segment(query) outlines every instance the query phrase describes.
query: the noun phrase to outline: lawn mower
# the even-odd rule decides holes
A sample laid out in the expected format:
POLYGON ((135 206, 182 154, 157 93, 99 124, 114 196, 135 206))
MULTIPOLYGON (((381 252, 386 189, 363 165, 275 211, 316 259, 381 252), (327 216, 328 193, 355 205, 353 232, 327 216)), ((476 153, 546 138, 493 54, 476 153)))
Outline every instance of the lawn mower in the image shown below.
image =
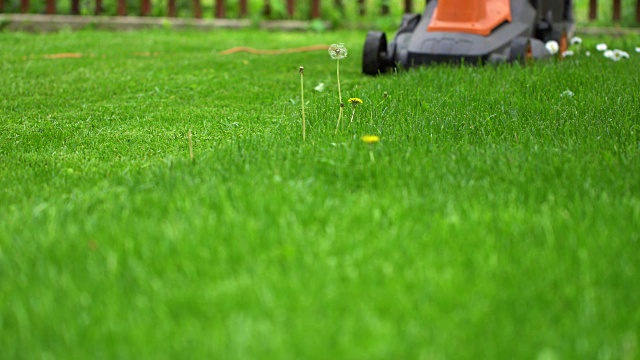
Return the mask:
POLYGON ((392 41, 387 44, 385 32, 375 31, 368 32, 363 50, 363 74, 376 75, 397 67, 406 68, 440 62, 463 63, 495 63, 521 61, 531 58, 542 58, 552 56, 545 46, 546 41, 555 40, 560 44, 561 50, 566 49, 567 37, 571 37, 575 29, 572 0, 433 0, 427 1, 424 14, 407 14, 403 16, 400 27, 392 41))

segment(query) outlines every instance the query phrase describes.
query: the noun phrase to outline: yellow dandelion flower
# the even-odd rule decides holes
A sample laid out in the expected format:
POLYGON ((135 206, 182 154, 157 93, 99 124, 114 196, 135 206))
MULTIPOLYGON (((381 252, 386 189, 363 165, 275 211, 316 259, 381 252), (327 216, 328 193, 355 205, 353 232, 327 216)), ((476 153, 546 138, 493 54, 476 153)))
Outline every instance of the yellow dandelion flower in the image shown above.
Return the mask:
POLYGON ((379 136, 375 135, 365 135, 361 137, 361 139, 362 141, 367 144, 373 144, 379 142, 380 140, 379 136))
POLYGON ((348 99, 348 103, 355 107, 356 106, 360 104, 363 104, 363 102, 360 98, 354 97, 356 98, 350 98, 348 99))
POLYGON ((350 98, 348 99, 348 103, 352 105, 353 109, 351 118, 350 123, 352 123, 354 118, 357 105, 362 104, 363 102, 361 99, 356 97, 357 98, 350 98))

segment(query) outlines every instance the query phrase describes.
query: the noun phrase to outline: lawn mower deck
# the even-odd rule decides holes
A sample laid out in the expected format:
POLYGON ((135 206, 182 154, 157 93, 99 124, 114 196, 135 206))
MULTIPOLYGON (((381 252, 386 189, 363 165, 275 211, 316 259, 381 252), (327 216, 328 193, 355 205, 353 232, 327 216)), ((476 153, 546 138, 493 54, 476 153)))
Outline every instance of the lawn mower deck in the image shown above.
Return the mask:
POLYGON ((572 0, 433 0, 428 2, 423 14, 408 14, 403 16, 402 23, 393 40, 388 45, 385 33, 371 30, 367 35, 363 53, 363 74, 376 75, 398 67, 407 68, 439 62, 460 63, 494 63, 524 61, 528 58, 544 58, 552 55, 545 47, 545 41, 554 40, 566 45, 566 38, 572 35, 575 28, 572 12, 572 0))

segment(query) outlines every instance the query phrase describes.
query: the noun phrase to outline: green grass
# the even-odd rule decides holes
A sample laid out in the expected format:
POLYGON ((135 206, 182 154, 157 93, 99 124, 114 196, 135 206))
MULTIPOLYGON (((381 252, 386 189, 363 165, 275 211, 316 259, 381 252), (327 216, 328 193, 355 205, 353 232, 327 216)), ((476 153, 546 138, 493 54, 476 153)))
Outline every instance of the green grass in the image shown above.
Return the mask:
POLYGON ((602 39, 586 38, 582 48, 593 52, 560 62, 542 61, 531 66, 431 67, 374 78, 359 74, 364 32, 314 34, 250 32, 183 33, 158 31, 125 33, 0 34, 0 347, 3 358, 417 359, 633 359, 640 356, 640 175, 640 55, 632 51, 639 38, 619 39, 609 45, 630 51, 631 59, 615 63, 592 49, 602 39), (333 135, 338 113, 335 63, 325 51, 273 56, 245 54, 217 55, 220 50, 239 45, 267 48, 282 48, 345 41, 351 55, 340 62, 343 98, 363 98, 352 125, 333 135), (301 139, 299 66, 305 66, 307 141, 301 139), (360 137, 366 134, 380 135, 373 163, 360 137), (69 52, 94 54, 77 59, 45 59, 42 55, 69 52), (187 134, 191 129, 196 163, 190 163, 187 134), (327 84, 324 93, 311 90, 320 82, 327 84), (568 89, 574 97, 561 96, 568 89))

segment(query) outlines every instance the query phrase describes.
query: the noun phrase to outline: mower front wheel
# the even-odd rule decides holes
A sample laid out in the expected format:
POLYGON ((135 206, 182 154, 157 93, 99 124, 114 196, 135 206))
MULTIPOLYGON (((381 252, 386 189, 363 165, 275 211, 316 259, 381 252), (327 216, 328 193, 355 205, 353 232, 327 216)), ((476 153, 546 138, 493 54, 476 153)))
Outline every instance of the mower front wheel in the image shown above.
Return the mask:
POLYGON ((509 62, 515 62, 525 63, 534 57, 531 48, 531 39, 527 37, 517 37, 511 41, 509 60, 509 62))
POLYGON ((387 41, 385 33, 377 31, 369 31, 366 37, 363 54, 363 64, 362 68, 364 74, 373 75, 386 72, 388 66, 387 51, 387 41))

